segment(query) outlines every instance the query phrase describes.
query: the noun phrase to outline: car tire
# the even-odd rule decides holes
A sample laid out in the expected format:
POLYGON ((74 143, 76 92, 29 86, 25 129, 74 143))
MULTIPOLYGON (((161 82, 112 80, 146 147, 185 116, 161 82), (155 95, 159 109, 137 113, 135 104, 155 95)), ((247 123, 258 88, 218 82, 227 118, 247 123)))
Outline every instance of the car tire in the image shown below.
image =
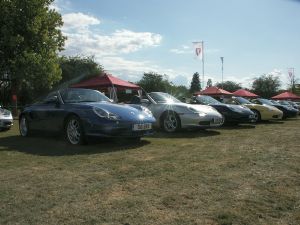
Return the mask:
POLYGON ((86 144, 84 130, 80 118, 74 115, 68 118, 65 125, 65 137, 68 142, 73 145, 81 145, 86 144))
POLYGON ((161 122, 161 126, 164 131, 169 133, 173 133, 181 129, 181 122, 179 117, 176 112, 172 111, 168 111, 163 114, 161 122))
POLYGON ((250 110, 255 114, 255 122, 260 122, 261 120, 261 115, 259 111, 252 109, 254 110, 250 110))
POLYGON ((27 117, 24 115, 22 115, 19 120, 19 127, 20 135, 23 137, 27 137, 31 135, 31 131, 29 126, 27 117))

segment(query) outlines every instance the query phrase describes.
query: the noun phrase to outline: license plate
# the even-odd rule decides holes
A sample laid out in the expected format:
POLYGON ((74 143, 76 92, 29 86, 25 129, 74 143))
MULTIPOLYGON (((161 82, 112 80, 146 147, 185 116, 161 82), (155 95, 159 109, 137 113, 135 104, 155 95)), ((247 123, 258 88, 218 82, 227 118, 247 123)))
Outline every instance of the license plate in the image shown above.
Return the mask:
POLYGON ((146 123, 142 124, 134 124, 133 127, 134 132, 135 131, 144 130, 148 130, 152 129, 152 124, 150 123, 146 123))
POLYGON ((255 115, 250 115, 249 118, 255 118, 255 115))

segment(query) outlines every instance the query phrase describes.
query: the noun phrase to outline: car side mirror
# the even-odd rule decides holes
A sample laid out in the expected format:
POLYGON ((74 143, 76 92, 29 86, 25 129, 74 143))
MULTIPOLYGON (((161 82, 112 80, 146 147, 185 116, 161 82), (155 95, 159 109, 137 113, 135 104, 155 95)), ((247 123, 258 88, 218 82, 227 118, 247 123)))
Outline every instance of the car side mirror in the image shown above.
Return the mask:
POLYGON ((151 102, 147 99, 142 99, 141 102, 143 104, 149 105, 150 103, 151 102))
POLYGON ((60 104, 59 100, 57 96, 52 96, 51 98, 47 99, 45 103, 48 104, 55 104, 56 107, 59 107, 60 105, 60 104))
POLYGON ((46 102, 48 104, 54 103, 58 102, 58 97, 57 96, 53 96, 50 98, 46 99, 45 103, 46 102))

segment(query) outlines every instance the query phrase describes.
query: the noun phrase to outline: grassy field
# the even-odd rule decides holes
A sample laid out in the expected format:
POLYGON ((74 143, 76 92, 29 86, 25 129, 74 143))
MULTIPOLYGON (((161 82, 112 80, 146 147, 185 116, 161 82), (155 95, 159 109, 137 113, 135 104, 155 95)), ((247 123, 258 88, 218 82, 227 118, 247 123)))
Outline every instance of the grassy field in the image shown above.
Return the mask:
POLYGON ((0 224, 18 224, 22 225, 33 224, 73 224, 138 225, 152 225, 156 224, 183 225, 209 224, 213 225, 256 224, 275 225, 300 224, 300 119, 292 119, 282 122, 261 123, 255 126, 246 125, 203 131, 186 131, 172 135, 157 132, 154 136, 142 139, 141 143, 135 144, 118 139, 93 141, 90 145, 75 147, 66 144, 63 139, 55 137, 36 136, 28 138, 19 137, 16 124, 11 131, 0 133, 0 224))

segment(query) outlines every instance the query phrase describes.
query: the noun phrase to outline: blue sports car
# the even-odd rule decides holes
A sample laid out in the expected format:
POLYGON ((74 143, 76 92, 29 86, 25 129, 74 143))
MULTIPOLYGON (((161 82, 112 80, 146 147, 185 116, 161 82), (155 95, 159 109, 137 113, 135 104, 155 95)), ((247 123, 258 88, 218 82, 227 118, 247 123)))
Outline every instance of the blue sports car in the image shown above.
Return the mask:
POLYGON ((59 132, 63 131, 68 142, 74 145, 85 143, 86 136, 123 137, 128 137, 137 140, 141 137, 153 133, 152 127, 155 119, 150 111, 145 107, 136 105, 136 106, 123 105, 112 103, 110 99, 98 91, 89 89, 70 88, 53 92, 48 95, 45 99, 30 106, 25 108, 19 117, 19 127, 21 136, 29 136, 33 130, 39 130, 55 132, 59 132))

